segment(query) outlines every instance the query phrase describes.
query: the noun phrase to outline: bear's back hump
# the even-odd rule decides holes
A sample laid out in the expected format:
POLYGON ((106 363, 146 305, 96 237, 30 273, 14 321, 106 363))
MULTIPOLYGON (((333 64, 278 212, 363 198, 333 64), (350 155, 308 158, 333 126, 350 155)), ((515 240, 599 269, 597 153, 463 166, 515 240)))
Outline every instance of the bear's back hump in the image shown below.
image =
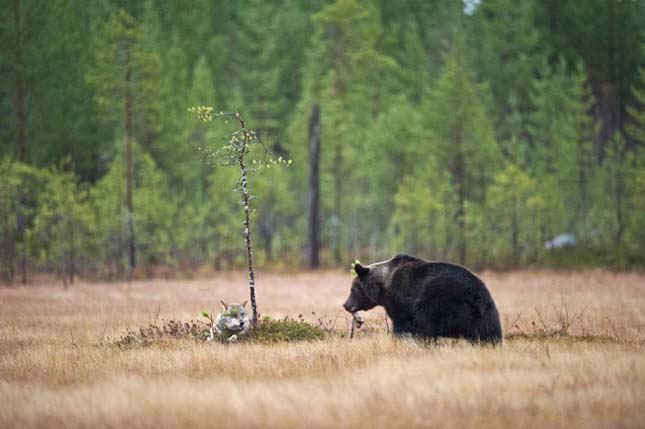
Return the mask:
POLYGON ((436 280, 441 279, 448 279, 458 287, 464 287, 473 289, 479 291, 485 295, 489 295, 486 287, 480 278, 467 269, 459 265, 446 262, 434 262, 419 260, 402 263, 395 270, 392 277, 392 288, 404 293, 407 295, 414 292, 420 293, 428 287, 432 287, 433 283, 437 284, 436 280))

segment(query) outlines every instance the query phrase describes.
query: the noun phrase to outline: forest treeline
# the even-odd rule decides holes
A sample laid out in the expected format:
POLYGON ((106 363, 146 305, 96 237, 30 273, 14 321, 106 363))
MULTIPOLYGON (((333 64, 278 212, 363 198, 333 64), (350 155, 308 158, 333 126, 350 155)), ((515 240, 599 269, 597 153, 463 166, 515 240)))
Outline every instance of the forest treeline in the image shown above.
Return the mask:
POLYGON ((236 170, 210 164, 207 149, 226 133, 226 125, 204 124, 187 112, 188 106, 213 106, 219 110, 241 112, 276 157, 294 160, 288 168, 262 168, 249 178, 259 266, 303 266, 307 237, 307 186, 309 174, 309 122, 315 105, 320 109, 320 242, 323 266, 344 266, 357 257, 372 261, 402 250, 425 257, 490 267, 607 265, 621 268, 645 264, 645 2, 628 0, 485 0, 477 1, 411 0, 310 0, 148 0, 142 1, 2 0, 0 52, 0 272, 5 281, 26 280, 30 272, 55 272, 68 281, 76 275, 116 278, 126 275, 131 264, 141 273, 158 274, 159 269, 229 268, 244 265, 245 251, 236 170), (545 249, 545 243, 561 233, 575 236, 576 245, 563 251, 545 249), (136 261, 129 261, 128 246, 136 247, 136 261))

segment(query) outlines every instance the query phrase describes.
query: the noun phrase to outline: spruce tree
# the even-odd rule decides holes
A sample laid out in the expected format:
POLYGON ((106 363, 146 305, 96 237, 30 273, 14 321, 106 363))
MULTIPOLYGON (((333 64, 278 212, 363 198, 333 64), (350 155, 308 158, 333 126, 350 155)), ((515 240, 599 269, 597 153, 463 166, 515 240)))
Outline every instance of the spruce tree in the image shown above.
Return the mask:
POLYGON ((92 259, 95 242, 95 224, 94 215, 89 200, 89 196, 87 187, 78 183, 78 178, 73 172, 69 171, 69 159, 62 164, 60 169, 48 172, 46 185, 38 200, 38 211, 35 217, 33 225, 28 232, 34 256, 40 259, 48 268, 52 268, 63 281, 65 287, 74 283, 75 277, 81 270, 84 262, 92 259))
MULTIPOLYGON (((322 203, 326 238, 330 243, 334 260, 340 262, 346 246, 351 241, 356 248, 357 237, 351 238, 347 236, 346 226, 352 219, 357 220, 357 207, 348 206, 357 199, 350 198, 353 190, 346 186, 353 172, 351 166, 360 152, 359 145, 354 146, 352 142, 360 142, 364 137, 364 130, 359 124, 374 120, 387 105, 390 96, 397 86, 398 66, 393 59, 378 51, 377 43, 382 30, 377 10, 370 5, 362 4, 355 0, 337 0, 314 15, 314 35, 304 71, 303 96, 293 120, 290 132, 291 142, 290 155, 296 161, 296 165, 306 165, 307 120, 313 104, 319 104, 321 109, 322 141, 330 143, 321 147, 321 182, 330 186, 323 186, 322 203)), ((300 171, 299 177, 304 178, 304 172, 300 171)), ((296 179, 305 184, 304 179, 296 179)))
POLYGON ((153 133, 159 106, 157 100, 160 58, 145 41, 141 25, 125 9, 119 9, 110 15, 109 19, 102 25, 94 40, 92 65, 87 74, 87 79, 94 91, 94 101, 103 118, 122 132, 126 147, 126 191, 124 201, 126 209, 128 268, 128 279, 136 265, 136 245, 133 215, 134 209, 134 148, 135 140, 144 141, 153 133))
MULTIPOLYGON (((635 102, 631 105, 626 106, 626 110, 629 118, 626 128, 629 136, 638 142, 640 151, 645 150, 645 65, 641 65, 638 69, 638 75, 635 85, 630 89, 635 102)), ((645 44, 642 49, 643 57, 645 57, 645 44)))
POLYGON ((594 123, 589 113, 593 101, 582 64, 571 70, 563 59, 556 67, 545 65, 540 78, 534 80, 531 99, 534 109, 529 118, 528 130, 532 141, 531 149, 528 158, 533 175, 538 179, 555 206, 548 209, 559 221, 551 225, 549 234, 558 234, 568 232, 584 235, 587 228, 587 219, 589 184, 594 164, 594 123), (557 207, 563 208, 564 212, 556 213, 557 207))
POLYGON ((467 201, 476 204, 483 204, 486 188, 499 164, 499 151, 491 124, 488 119, 483 98, 485 91, 476 84, 466 64, 462 44, 457 41, 446 58, 436 88, 425 104, 425 110, 428 120, 428 129, 432 130, 428 144, 437 155, 438 163, 450 171, 456 195, 456 205, 450 210, 455 222, 455 230, 457 258, 461 264, 467 260, 467 244, 468 224, 467 201))

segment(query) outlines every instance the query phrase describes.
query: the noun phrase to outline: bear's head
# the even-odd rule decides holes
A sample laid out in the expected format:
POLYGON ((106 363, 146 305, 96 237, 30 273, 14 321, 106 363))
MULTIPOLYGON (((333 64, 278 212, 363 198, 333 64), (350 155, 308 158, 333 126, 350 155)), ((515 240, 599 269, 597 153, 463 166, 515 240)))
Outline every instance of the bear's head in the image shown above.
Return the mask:
POLYGON ((357 262, 354 266, 354 270, 356 274, 351 286, 350 294, 343 306, 346 311, 353 313, 361 311, 369 310, 380 304, 385 288, 386 274, 386 267, 376 266, 376 264, 366 267, 357 262))

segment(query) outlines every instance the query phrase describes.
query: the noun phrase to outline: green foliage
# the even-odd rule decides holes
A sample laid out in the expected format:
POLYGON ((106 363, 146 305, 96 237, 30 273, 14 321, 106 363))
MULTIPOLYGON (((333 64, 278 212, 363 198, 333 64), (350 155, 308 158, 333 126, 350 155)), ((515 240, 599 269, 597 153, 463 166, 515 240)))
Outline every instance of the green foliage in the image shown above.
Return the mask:
POLYGON ((454 189, 447 175, 436 168, 436 162, 431 162, 420 166, 416 175, 403 177, 395 196, 395 207, 390 224, 390 232, 392 239, 390 253, 395 252, 399 249, 405 249, 411 253, 425 255, 430 258, 441 259, 446 259, 454 256, 454 229, 450 213, 454 211, 455 204, 454 189))
POLYGON ((279 158, 275 160, 277 164, 267 164, 265 168, 255 163, 257 176, 253 186, 253 195, 254 193, 252 220, 257 229, 258 235, 258 252, 261 257, 258 262, 269 264, 279 261, 285 255, 293 255, 299 253, 304 244, 301 237, 297 236, 293 230, 292 226, 297 223, 300 216, 293 189, 289 185, 292 172, 292 161, 279 158), (278 165, 290 168, 276 168, 278 165))
POLYGON ((516 165, 508 164, 505 169, 500 171, 494 178, 493 182, 487 191, 486 209, 484 218, 489 234, 483 242, 488 251, 491 262, 504 266, 516 266, 534 261, 542 246, 543 241, 540 232, 546 227, 545 223, 547 219, 542 216, 545 200, 539 192, 538 183, 516 165))
POLYGON ((556 67, 544 66, 542 78, 533 80, 532 102, 535 108, 529 118, 528 132, 532 138, 534 147, 528 155, 529 168, 536 177, 543 178, 542 185, 545 194, 552 196, 547 201, 546 213, 553 213, 553 221, 548 228, 548 234, 552 235, 568 231, 580 234, 587 233, 585 222, 589 204, 588 197, 590 179, 593 173, 593 134, 595 130, 594 122, 587 114, 591 107, 591 98, 590 91, 587 87, 587 78, 581 63, 572 71, 562 59, 556 67))
POLYGON ((46 267, 52 267, 65 282, 73 282, 79 266, 87 266, 87 262, 94 259, 96 240, 96 224, 87 187, 78 184, 78 179, 73 172, 64 171, 70 167, 68 163, 62 165, 60 170, 49 172, 47 181, 38 201, 38 210, 32 226, 28 231, 28 235, 34 257, 46 267))
POLYGON ((316 341, 325 338, 325 333, 322 329, 307 322, 301 319, 293 319, 286 317, 282 319, 273 319, 269 317, 263 317, 254 328, 251 329, 248 334, 244 337, 246 341, 265 343, 294 342, 305 341, 316 341))
POLYGON ((12 282, 16 273, 16 265, 19 259, 27 252, 28 240, 26 229, 33 224, 34 218, 37 214, 38 202, 47 178, 45 173, 33 167, 13 161, 11 158, 6 157, 0 160, 0 220, 0 268, 0 272, 4 281, 12 282))
MULTIPOLYGON (((208 216, 214 226, 209 232, 217 247, 216 252, 220 257, 215 265, 219 267, 222 259, 228 259, 230 264, 236 261, 235 254, 241 254, 242 248, 237 243, 239 224, 239 210, 231 191, 239 191, 243 197, 241 203, 246 211, 251 211, 249 201, 257 199, 257 204, 249 215, 258 228, 262 239, 265 259, 270 262, 272 258, 275 238, 280 236, 281 230, 285 230, 285 222, 296 216, 293 210, 289 208, 287 202, 292 201, 285 172, 275 166, 289 167, 293 162, 280 156, 275 158, 259 135, 245 126, 237 130, 228 129, 226 136, 207 140, 212 134, 204 136, 204 142, 200 149, 208 161, 222 166, 235 165, 242 170, 242 176, 235 183, 235 177, 223 169, 215 169, 210 178, 209 200, 215 202, 208 216), (263 169, 263 180, 258 181, 257 185, 250 188, 248 175, 263 169), (240 164, 243 156, 245 164, 240 164), (252 196, 247 192, 254 191, 252 196)), ((215 112, 212 107, 197 107, 189 109, 207 124, 220 117, 226 126, 231 120, 246 124, 239 113, 215 112)))
POLYGON ((5 281, 12 282, 17 270, 18 261, 27 256, 29 243, 28 232, 38 214, 39 208, 38 204, 49 177, 46 172, 31 166, 16 162, 10 158, 6 157, 0 160, 0 220, 0 273, 5 281))
MULTIPOLYGON (((642 145, 645 145, 645 65, 641 65, 638 69, 637 79, 634 86, 631 89, 634 99, 634 105, 630 105, 626 106, 627 113, 630 119, 626 126, 629 135, 636 140, 642 145)), ((643 57, 645 57, 645 45, 642 47, 643 57)))
POLYGON ((157 95, 161 62, 159 54, 155 50, 154 41, 148 40, 153 22, 140 23, 124 9, 118 9, 101 25, 93 41, 91 65, 86 75, 87 82, 94 91, 93 97, 95 104, 103 119, 113 123, 119 124, 124 116, 128 114, 125 110, 127 94, 131 94, 136 115, 134 121, 139 136, 142 141, 146 133, 157 133, 159 105, 157 95))
MULTIPOLYGON (((182 249, 178 248, 174 230, 174 221, 179 211, 176 198, 172 195, 165 177, 157 168, 154 161, 149 155, 138 152, 137 156, 134 199, 134 210, 133 220, 137 237, 138 254, 145 270, 154 265, 175 265, 182 249)), ((110 276, 120 275, 126 267, 124 239, 125 241, 127 216, 123 201, 125 197, 125 184, 123 180, 125 167, 122 154, 117 155, 110 170, 92 190, 96 219, 98 226, 98 246, 101 261, 108 267, 110 276)), ((191 246, 188 242, 184 246, 191 246)))
MULTIPOLYGON (((410 175, 411 171, 424 166, 433 155, 425 148, 427 137, 423 121, 423 116, 415 105, 408 101, 406 97, 400 96, 392 99, 390 105, 380 113, 373 126, 368 129, 359 143, 350 147, 357 183, 361 184, 360 194, 355 196, 351 202, 358 212, 372 212, 371 224, 360 229, 359 234, 374 240, 385 240, 386 238, 378 233, 386 230, 395 207, 395 196, 403 178, 410 175)), ((370 259, 388 256, 386 255, 370 255, 370 259)))
MULTIPOLYGON (((443 231, 447 241, 453 241, 457 252, 448 254, 463 263, 469 258, 467 248, 470 241, 466 235, 479 223, 467 207, 475 207, 484 203, 486 189, 499 166, 501 159, 500 153, 485 106, 486 88, 478 87, 467 67, 462 44, 458 39, 446 57, 436 88, 424 105, 428 120, 429 137, 437 163, 450 172, 450 181, 456 198, 452 202, 443 201, 444 208, 438 209, 452 218, 456 227, 443 231)), ((448 252, 454 245, 445 243, 445 248, 448 252)))
POLYGON ((239 200, 235 195, 237 174, 211 166, 232 163, 240 142, 232 139, 232 124, 192 121, 186 113, 187 105, 217 106, 226 111, 243 111, 263 145, 250 147, 248 169, 252 179, 251 221, 257 229, 256 260, 260 266, 300 266, 305 245, 309 120, 313 104, 321 106, 320 216, 323 265, 336 265, 357 256, 376 261, 401 250, 433 258, 459 260, 463 249, 468 264, 505 267, 552 263, 552 258, 572 266, 578 263, 641 264, 632 255, 645 251, 643 162, 645 89, 643 10, 641 2, 592 0, 586 2, 485 0, 471 3, 466 13, 463 2, 409 0, 392 2, 348 0, 295 2, 291 0, 94 2, 51 0, 45 4, 16 0, 0 18, 0 65, 4 74, 0 86, 0 276, 11 282, 23 268, 56 272, 68 280, 72 273, 116 277, 127 271, 126 142, 134 149, 134 237, 142 274, 155 275, 155 269, 239 268, 247 257, 240 241, 239 200), (579 245, 569 253, 543 249, 545 242, 562 233, 575 234, 579 245), (604 259, 596 257, 604 247, 613 255, 604 259), (265 158, 265 146, 276 158, 265 158))
POLYGON ((436 147, 435 151, 438 163, 452 169, 461 157, 466 167, 464 173, 465 191, 469 198, 479 201, 483 200, 483 191, 498 167, 500 160, 499 151, 491 123, 489 122, 484 100, 487 95, 486 88, 478 87, 466 64, 462 48, 458 43, 447 56, 436 87, 431 96, 427 99, 425 107, 427 115, 431 141, 436 147))
POLYGON ((364 192, 359 195, 359 187, 348 187, 348 183, 368 184, 358 173, 361 169, 353 167, 359 163, 363 164, 364 156, 371 149, 364 124, 375 119, 389 104, 397 90, 401 89, 402 76, 400 67, 393 58, 386 55, 379 49, 378 42, 383 30, 378 10, 373 5, 351 0, 339 0, 326 6, 312 16, 314 28, 309 54, 303 68, 303 93, 288 132, 292 144, 288 149, 298 168, 294 175, 295 186, 299 191, 296 195, 300 202, 300 212, 304 211, 304 188, 308 155, 304 150, 307 146, 300 143, 308 139, 307 125, 312 104, 319 103, 322 123, 321 138, 323 145, 321 164, 321 199, 323 232, 323 240, 329 243, 336 263, 342 262, 342 255, 347 247, 357 248, 363 231, 359 231, 358 213, 365 208, 364 192))
POLYGON ((496 99, 495 106, 501 121, 504 123, 510 94, 523 101, 521 108, 526 109, 527 93, 530 87, 527 83, 531 81, 544 57, 546 46, 539 43, 540 35, 534 22, 536 5, 533 1, 515 2, 511 0, 487 0, 478 7, 473 16, 473 32, 485 36, 475 39, 473 49, 477 49, 475 69, 483 80, 490 83, 492 93, 496 99))
POLYGON ((0 163, 0 219, 2 219, 0 226, 0 248, 1 254, 0 261, 3 280, 12 282, 14 274, 14 259, 16 258, 18 237, 17 214, 19 199, 20 180, 16 171, 16 165, 10 158, 4 157, 0 163))

